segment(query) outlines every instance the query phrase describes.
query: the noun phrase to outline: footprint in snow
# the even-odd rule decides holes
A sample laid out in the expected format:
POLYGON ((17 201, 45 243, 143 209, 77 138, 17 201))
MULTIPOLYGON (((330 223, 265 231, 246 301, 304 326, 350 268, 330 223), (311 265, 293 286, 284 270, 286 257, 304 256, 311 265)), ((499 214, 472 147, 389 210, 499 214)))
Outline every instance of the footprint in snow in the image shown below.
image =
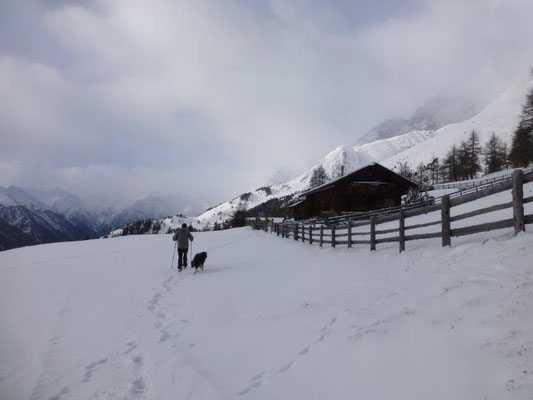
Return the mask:
POLYGON ((170 337, 169 333, 165 330, 163 331, 162 332, 162 333, 160 337, 160 343, 166 342, 170 337))
POLYGON ((138 344, 132 341, 126 343, 127 349, 122 353, 125 355, 126 355, 133 351, 138 345, 138 344))
POLYGON ((62 396, 68 394, 70 391, 70 387, 68 384, 67 386, 63 387, 59 394, 56 395, 49 398, 47 399, 50 400, 60 400, 62 396))
POLYGON ((86 371, 84 375, 83 382, 89 382, 95 370, 96 370, 102 365, 108 362, 108 358, 104 358, 90 364, 85 367, 86 371))
POLYGON ((244 389, 236 394, 239 396, 241 396, 249 393, 253 390, 263 385, 263 377, 264 373, 261 373, 261 374, 251 380, 249 385, 244 389))
POLYGON ((143 378, 139 378, 134 381, 133 381, 131 386, 130 389, 130 393, 133 395, 140 395, 144 393, 146 391, 147 387, 145 382, 143 378))
POLYGON ((133 365, 137 368, 141 367, 144 363, 144 358, 141 356, 143 355, 138 355, 134 357, 133 356, 132 361, 133 365))
POLYGON ((294 361, 290 361, 277 371, 280 373, 284 373, 291 369, 294 363, 294 361))

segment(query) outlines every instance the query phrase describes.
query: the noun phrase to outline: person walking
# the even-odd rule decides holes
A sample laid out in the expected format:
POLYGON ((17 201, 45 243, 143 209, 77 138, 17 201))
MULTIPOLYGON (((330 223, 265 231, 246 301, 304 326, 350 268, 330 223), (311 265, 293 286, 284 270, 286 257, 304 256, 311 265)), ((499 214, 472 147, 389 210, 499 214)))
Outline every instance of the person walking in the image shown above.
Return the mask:
POLYGON ((177 241, 178 255, 178 271, 181 271, 182 269, 187 267, 187 256, 189 245, 189 240, 192 242, 194 239, 187 226, 184 222, 181 227, 176 232, 173 237, 173 241, 177 241))

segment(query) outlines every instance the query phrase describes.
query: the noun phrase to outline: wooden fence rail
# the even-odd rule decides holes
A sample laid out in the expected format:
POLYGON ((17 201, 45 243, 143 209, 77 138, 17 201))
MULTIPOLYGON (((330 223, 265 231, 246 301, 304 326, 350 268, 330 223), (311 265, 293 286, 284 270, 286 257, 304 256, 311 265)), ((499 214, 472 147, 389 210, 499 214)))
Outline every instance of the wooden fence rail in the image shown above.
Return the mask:
MULTIPOLYGON (((382 214, 369 213, 366 220, 361 220, 360 215, 356 218, 344 220, 331 224, 289 221, 274 224, 274 230, 278 236, 312 244, 318 244, 321 248, 325 243, 333 247, 344 245, 351 247, 355 245, 369 245, 373 252, 379 244, 399 242, 399 252, 405 251, 407 241, 435 238, 441 238, 442 246, 450 246, 452 238, 483 232, 513 227, 515 234, 525 230, 525 224, 533 224, 533 215, 524 215, 524 204, 533 202, 533 196, 524 198, 523 191, 523 184, 533 182, 533 171, 528 171, 525 175, 522 170, 515 170, 511 179, 504 179, 496 180, 486 187, 458 196, 445 195, 440 199, 439 204, 432 204, 414 209, 399 208, 395 213, 386 212, 382 214), (483 208, 451 216, 452 208, 511 189, 512 201, 483 208), (477 216, 491 213, 509 208, 513 209, 513 218, 456 228, 452 227, 452 223, 477 216), (440 220, 415 224, 406 224, 409 218, 426 214, 440 210, 440 220), (414 230, 439 225, 440 229, 436 232, 405 234, 414 230), (377 229, 378 225, 398 221, 398 228, 377 229), (365 226, 369 228, 362 232, 353 230, 365 226)), ((255 221, 258 229, 267 229, 266 221, 255 221)))

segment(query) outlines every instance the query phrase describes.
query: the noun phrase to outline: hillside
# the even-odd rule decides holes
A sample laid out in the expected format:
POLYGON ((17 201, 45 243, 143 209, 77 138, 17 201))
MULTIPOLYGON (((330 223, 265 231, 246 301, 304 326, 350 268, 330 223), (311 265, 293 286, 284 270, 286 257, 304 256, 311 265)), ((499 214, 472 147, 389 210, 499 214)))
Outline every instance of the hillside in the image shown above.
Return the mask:
POLYGON ((486 107, 477 115, 461 123, 448 125, 434 132, 432 136, 416 145, 388 158, 381 160, 385 166, 392 167, 401 162, 406 162, 415 168, 420 162, 427 163, 436 157, 443 158, 452 145, 466 139, 469 133, 474 129, 479 135, 480 141, 483 145, 494 131, 507 145, 511 144, 512 135, 518 124, 522 105, 528 92, 533 85, 532 80, 528 78, 511 86, 486 107))
POLYGON ((0 252, 0 355, 0 399, 30 399, 146 398, 164 399, 309 399, 320 398, 381 400, 446 399, 527 400, 533 392, 532 318, 533 235, 527 232, 514 238, 501 231, 481 240, 476 236, 463 238, 449 248, 441 248, 438 240, 411 243, 407 252, 398 255, 396 245, 383 245, 373 254, 366 248, 343 249, 319 248, 244 228, 225 231, 195 233, 194 251, 208 251, 206 271, 194 276, 187 270, 180 275, 170 268, 173 245, 169 235, 130 236, 121 238, 45 245, 0 252))
POLYGON ((477 107, 471 101, 464 99, 445 97, 447 96, 437 96, 430 99, 423 105, 415 110, 413 114, 409 119, 397 118, 387 119, 359 138, 356 145, 361 145, 401 135, 410 132, 424 130, 436 130, 444 126, 454 123, 459 123, 475 115, 477 107))
MULTIPOLYGON (((0 187, 0 218, 4 224, 9 225, 15 229, 10 230, 12 235, 16 235, 17 241, 10 235, 0 235, 0 249, 7 249, 21 245, 45 243, 73 240, 80 240, 89 237, 97 237, 97 233, 90 226, 79 219, 65 216, 20 188, 11 185, 8 189, 0 187), (21 231, 25 235, 20 235, 21 231)), ((6 232, 8 228, 4 226, 2 230, 6 232)))
POLYGON ((0 187, 0 218, 2 222, 0 228, 0 251, 26 245, 67 241, 99 237, 114 230, 113 235, 117 234, 116 228, 122 227, 133 222, 141 220, 161 218, 180 213, 187 215, 197 215, 207 208, 206 203, 196 196, 192 195, 158 195, 152 194, 119 211, 101 204, 98 208, 88 204, 78 196, 61 189, 56 189, 49 191, 44 191, 33 188, 20 188, 13 185, 6 188, 0 187))
POLYGON ((461 101, 455 105, 451 102, 443 102, 439 107, 439 99, 420 109, 412 116, 413 124, 419 129, 392 137, 355 146, 342 145, 330 152, 315 166, 294 179, 281 183, 253 190, 215 207, 198 217, 199 223, 212 225, 215 221, 221 222, 227 219, 239 207, 250 209, 273 199, 290 198, 308 187, 313 170, 322 164, 330 178, 338 177, 343 166, 346 173, 362 167, 371 162, 378 162, 389 168, 394 168, 401 162, 405 162, 415 169, 420 162, 429 163, 436 157, 443 158, 452 145, 464 140, 474 128, 479 134, 483 145, 493 131, 510 145, 512 135, 517 125, 523 101, 532 84, 530 78, 526 78, 514 84, 506 90, 480 112, 471 118, 459 123, 450 124, 436 130, 431 130, 431 128, 460 115, 466 116, 474 109, 461 101), (430 123, 431 118, 439 122, 430 123), (430 130, 418 130, 421 128, 430 130))

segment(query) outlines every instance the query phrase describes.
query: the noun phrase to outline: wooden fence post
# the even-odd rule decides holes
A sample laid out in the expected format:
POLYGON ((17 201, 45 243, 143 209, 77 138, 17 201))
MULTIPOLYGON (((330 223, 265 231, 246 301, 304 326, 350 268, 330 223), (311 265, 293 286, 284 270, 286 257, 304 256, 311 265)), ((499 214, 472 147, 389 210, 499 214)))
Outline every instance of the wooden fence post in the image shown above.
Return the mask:
POLYGON ((312 225, 310 225, 309 228, 309 243, 312 244, 313 242, 312 229, 312 225))
POLYGON ((371 251, 375 251, 376 249, 376 235, 375 230, 376 232, 375 223, 375 218, 373 215, 370 219, 370 247, 371 251))
POLYGON ((515 170, 513 173, 513 187, 512 192, 513 214, 515 235, 520 232, 525 230, 524 210, 523 203, 523 170, 515 170))
POLYGON ((319 246, 322 247, 323 245, 323 235, 324 227, 322 224, 320 227, 320 233, 319 246))
POLYGON ((401 208, 399 214, 399 252, 405 251, 405 216, 403 208, 401 208))
POLYGON ((352 224, 351 220, 348 220, 348 248, 351 248, 352 246, 352 224))
POLYGON ((335 247, 336 246, 335 231, 335 225, 332 225, 331 232, 331 247, 335 247))
POLYGON ((300 225, 296 224, 294 226, 294 241, 297 241, 298 239, 298 226, 300 225))
POLYGON ((303 222, 301 228, 302 233, 301 238, 302 242, 305 242, 305 227, 303 222))
POLYGON ((441 207, 441 213, 442 235, 442 245, 443 247, 451 245, 451 233, 450 210, 450 199, 449 195, 442 196, 441 207))

